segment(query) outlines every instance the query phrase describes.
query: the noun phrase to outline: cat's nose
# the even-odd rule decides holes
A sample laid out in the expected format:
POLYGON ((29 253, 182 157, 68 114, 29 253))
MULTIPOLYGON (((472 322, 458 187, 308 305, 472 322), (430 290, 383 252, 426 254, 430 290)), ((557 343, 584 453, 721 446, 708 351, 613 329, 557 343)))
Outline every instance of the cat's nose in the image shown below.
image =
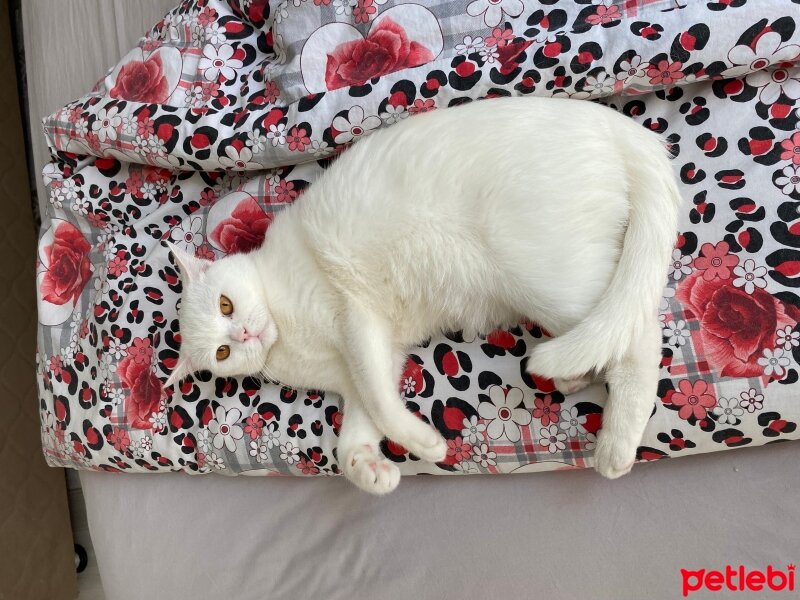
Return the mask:
POLYGON ((245 328, 242 327, 237 330, 234 336, 235 341, 244 342, 252 337, 245 328))

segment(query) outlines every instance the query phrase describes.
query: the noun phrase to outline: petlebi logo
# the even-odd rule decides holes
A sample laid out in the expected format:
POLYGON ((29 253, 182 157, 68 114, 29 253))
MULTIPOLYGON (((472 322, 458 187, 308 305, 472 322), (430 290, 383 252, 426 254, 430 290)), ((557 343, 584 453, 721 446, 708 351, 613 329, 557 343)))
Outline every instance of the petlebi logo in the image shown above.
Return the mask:
POLYGON ((735 567, 726 564, 724 571, 700 569, 696 570, 681 569, 682 581, 682 593, 685 598, 692 592, 703 590, 715 592, 719 591, 758 592, 762 591, 783 592, 795 592, 795 564, 789 564, 784 571, 769 564, 765 570, 751 570, 742 565, 735 567))

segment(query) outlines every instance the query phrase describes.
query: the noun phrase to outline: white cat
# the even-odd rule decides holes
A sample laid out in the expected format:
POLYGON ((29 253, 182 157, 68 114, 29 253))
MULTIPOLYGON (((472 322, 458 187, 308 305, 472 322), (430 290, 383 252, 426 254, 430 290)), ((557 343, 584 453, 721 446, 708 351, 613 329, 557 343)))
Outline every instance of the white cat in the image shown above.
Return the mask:
POLYGON ((276 217, 260 250, 208 263, 171 246, 183 276, 180 358, 167 383, 171 385, 195 370, 209 370, 218 375, 262 374, 290 386, 339 392, 344 400, 344 418, 336 454, 346 476, 362 489, 379 494, 391 491, 399 482, 398 466, 382 457, 378 443, 385 435, 427 462, 444 460, 447 447, 440 433, 406 410, 397 388, 408 350, 441 330, 485 331, 499 324, 517 324, 524 316, 559 337, 535 347, 527 365, 530 372, 555 379, 568 392, 588 383, 590 374, 602 370, 611 389, 595 454, 595 469, 610 478, 629 472, 656 398, 661 341, 657 310, 676 233, 680 196, 665 146, 659 137, 611 109, 593 103, 559 99, 510 98, 479 102, 421 115, 371 135, 344 153, 298 201, 276 217))

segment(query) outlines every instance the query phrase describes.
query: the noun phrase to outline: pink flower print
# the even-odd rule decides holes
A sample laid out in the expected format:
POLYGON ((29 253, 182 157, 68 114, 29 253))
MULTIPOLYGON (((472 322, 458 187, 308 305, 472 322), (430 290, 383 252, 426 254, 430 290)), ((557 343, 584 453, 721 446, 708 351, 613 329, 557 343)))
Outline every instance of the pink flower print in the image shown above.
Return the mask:
POLYGON ((139 170, 131 170, 129 175, 125 182, 125 188, 126 192, 137 197, 141 198, 141 188, 143 184, 142 172, 139 170))
POLYGON ((409 114, 419 114, 427 112, 436 109, 435 105, 434 100, 430 99, 424 100, 418 98, 408 110, 409 114))
POLYGON ((319 469, 312 461, 305 458, 301 458, 297 464, 297 468, 301 470, 304 475, 314 475, 319 473, 319 469))
POLYGON ((293 127, 290 131, 289 135, 286 138, 290 151, 295 151, 300 152, 304 151, 306 146, 310 144, 310 139, 305 128, 293 127))
POLYGON ((358 0, 357 6, 353 8, 353 15, 356 23, 367 23, 372 16, 377 12, 377 8, 373 4, 373 0, 358 0))
POLYGON ((679 417, 685 420, 692 416, 699 420, 706 418, 708 408, 714 407, 717 403, 713 388, 706 382, 702 380, 698 380, 691 382, 688 380, 682 380, 679 384, 679 391, 674 392, 671 397, 671 403, 679 407, 679 417))
POLYGON ((685 76, 681 70, 682 66, 682 62, 678 61, 671 63, 665 59, 660 61, 655 65, 650 65, 647 70, 647 76, 650 77, 650 83, 656 85, 671 85, 685 76))
POLYGON ((195 257, 203 259, 213 261, 216 259, 216 255, 208 244, 204 242, 204 244, 198 247, 195 252, 195 257))
POLYGON ((88 214, 88 221, 94 228, 99 229, 103 228, 105 224, 106 220, 106 216, 102 213, 93 213, 88 214))
POLYGON ((265 83, 264 96, 265 101, 269 104, 274 104, 279 96, 279 89, 277 83, 271 80, 270 80, 265 83))
POLYGON ((114 427, 107 437, 109 443, 119 452, 125 453, 130 448, 130 436, 126 431, 118 427, 114 427))
POLYGON ((486 46, 502 48, 512 41, 513 37, 513 30, 497 27, 492 30, 492 35, 486 38, 485 42, 486 46))
POLYGON ((622 19, 618 6, 614 5, 610 6, 598 5, 596 13, 588 16, 585 20, 592 25, 606 24, 616 20, 622 19))
POLYGON ((542 398, 536 397, 534 401, 535 407, 533 413, 533 417, 540 420, 542 425, 546 427, 559 421, 559 416, 561 408, 560 403, 554 403, 551 396, 548 394, 542 398))
POLYGON ((135 363, 141 365, 149 365, 151 361, 153 353, 153 349, 149 338, 134 338, 128 349, 128 355, 132 357, 135 363))
POLYGON ((206 206, 211 205, 215 203, 217 199, 217 195, 216 191, 212 188, 208 188, 201 193, 199 202, 201 206, 206 206))
POLYGON ((125 251, 121 249, 108 264, 108 271, 111 276, 118 277, 128 271, 128 261, 124 257, 125 251))
POLYGON ((703 244, 701 248, 701 256, 695 259, 693 264, 695 268, 703 272, 703 277, 707 282, 717 278, 725 280, 730 278, 731 274, 731 268, 736 266, 739 261, 737 256, 729 253, 729 243, 722 241, 715 246, 710 243, 703 244))
POLYGON ((282 180, 276 187, 275 192, 278 201, 282 203, 289 203, 294 201, 298 194, 298 193, 294 188, 294 183, 289 181, 282 180))
POLYGON ((264 422, 259 413, 255 412, 253 414, 246 418, 245 423, 244 432, 249 435, 252 440, 256 440, 261 436, 265 422, 264 422))
POLYGON ((138 121, 137 128, 137 133, 138 135, 146 138, 153 134, 154 130, 154 121, 146 116, 140 116, 138 121))
POLYGON ((456 464, 469 459, 472 455, 472 445, 464 441, 462 437, 458 436, 453 440, 447 440, 448 449, 446 454, 453 457, 456 464))
POLYGON ((210 7, 206 7, 199 13, 197 17, 198 23, 204 27, 207 27, 213 23, 217 17, 217 13, 215 9, 210 7))
POLYGON ((800 165, 800 132, 796 132, 791 137, 786 139, 781 142, 781 147, 783 150, 780 157, 781 160, 791 160, 794 165, 800 165))

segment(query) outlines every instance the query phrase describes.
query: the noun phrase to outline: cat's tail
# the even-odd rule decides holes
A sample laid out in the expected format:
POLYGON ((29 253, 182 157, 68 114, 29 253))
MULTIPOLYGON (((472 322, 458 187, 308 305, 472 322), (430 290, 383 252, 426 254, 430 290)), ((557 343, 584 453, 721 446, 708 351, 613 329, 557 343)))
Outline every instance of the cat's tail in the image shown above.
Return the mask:
POLYGON ((668 266, 676 238, 678 211, 681 199, 675 176, 663 141, 645 129, 637 127, 623 127, 618 139, 626 162, 630 206, 629 219, 617 268, 607 290, 598 304, 586 318, 566 333, 534 348, 527 364, 528 372, 550 378, 574 379, 594 370, 601 370, 611 362, 622 358, 634 341, 655 323, 659 304, 666 281, 668 266))

